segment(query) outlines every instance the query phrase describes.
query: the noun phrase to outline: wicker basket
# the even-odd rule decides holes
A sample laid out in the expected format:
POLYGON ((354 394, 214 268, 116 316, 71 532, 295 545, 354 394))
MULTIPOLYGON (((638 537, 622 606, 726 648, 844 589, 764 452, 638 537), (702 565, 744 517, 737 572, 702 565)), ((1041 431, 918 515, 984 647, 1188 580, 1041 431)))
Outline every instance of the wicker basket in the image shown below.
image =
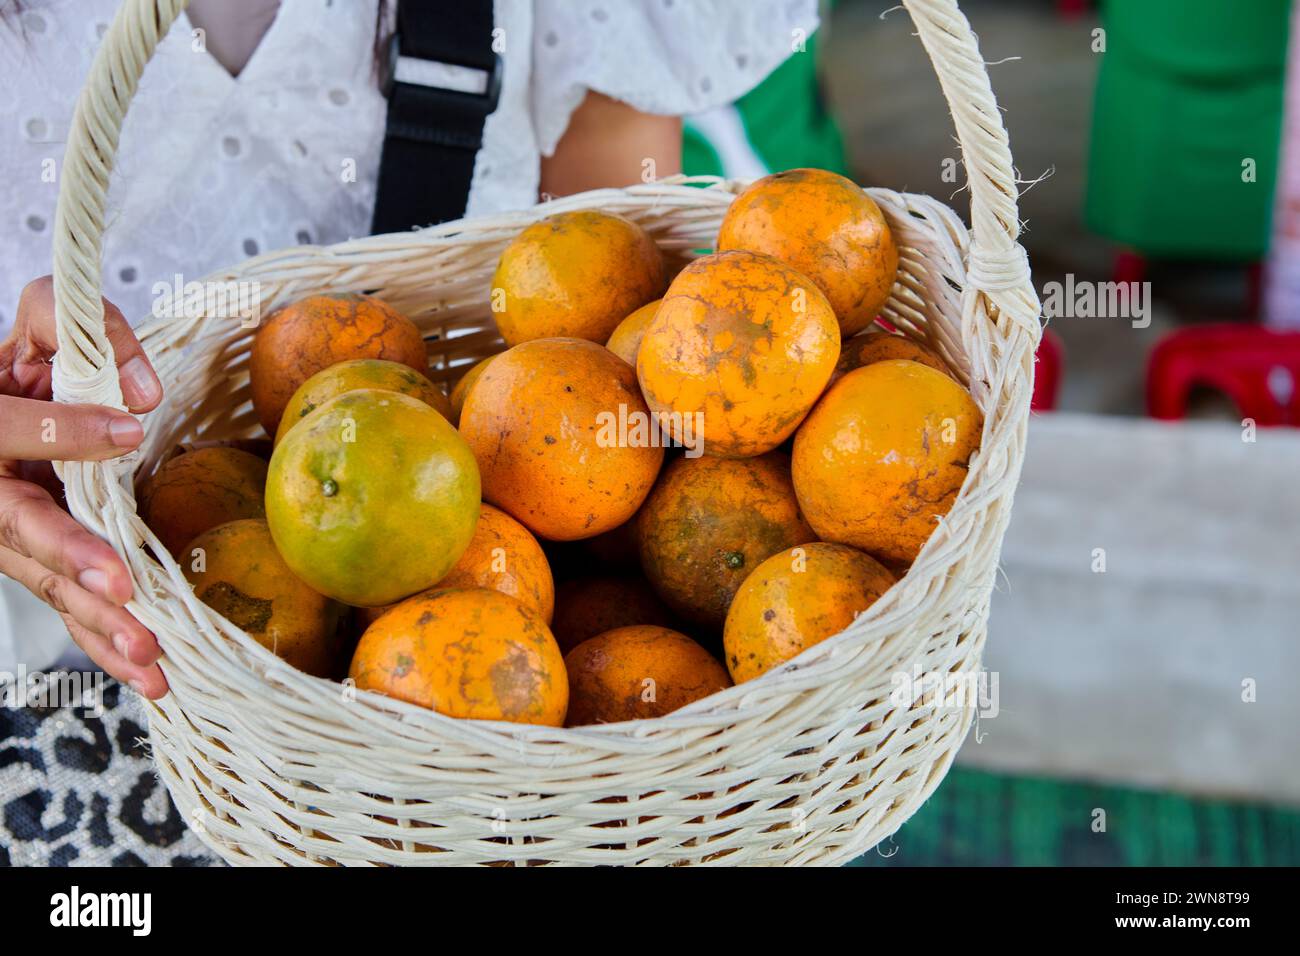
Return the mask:
MULTIPOLYGON (((129 610, 158 635, 171 694, 149 708, 150 739, 159 771, 186 820, 230 863, 341 864, 827 864, 849 860, 896 830, 942 780, 970 725, 974 702, 891 701, 897 673, 977 672, 1000 547, 1022 461, 1039 312, 1018 233, 1016 191, 1007 140, 975 38, 953 0, 910 0, 909 7, 952 110, 970 178, 973 237, 953 211, 930 198, 872 189, 903 251, 898 281, 884 315, 904 332, 941 350, 986 415, 983 438, 962 493, 905 578, 846 630, 777 670, 660 719, 569 730, 454 719, 294 671, 197 600, 175 564, 136 515, 133 487, 177 442, 258 434, 248 397, 249 329, 218 315, 149 321, 139 331, 165 386, 165 401, 145 419, 146 443, 126 460, 60 466, 72 513, 126 558, 137 589, 129 610)), ((372 290, 415 320, 427 336, 437 377, 447 380, 468 361, 501 349, 487 306, 490 276, 503 245, 529 221, 562 210, 598 206, 643 223, 667 251, 709 247, 737 185, 680 181, 581 194, 513 214, 261 256, 210 280, 258 282, 262 314, 286 301, 324 290, 372 290)), ((144 66, 184 0, 126 0, 107 33, 79 102, 68 145, 53 246, 59 346, 54 375, 57 399, 122 405, 103 327, 98 271, 105 196, 121 122, 144 66)))

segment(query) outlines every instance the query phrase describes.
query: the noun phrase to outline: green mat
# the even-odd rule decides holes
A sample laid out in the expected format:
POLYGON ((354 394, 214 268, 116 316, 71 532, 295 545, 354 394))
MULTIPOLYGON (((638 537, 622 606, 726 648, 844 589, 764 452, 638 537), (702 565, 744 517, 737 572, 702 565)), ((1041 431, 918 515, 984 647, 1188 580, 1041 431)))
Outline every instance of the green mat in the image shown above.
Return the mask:
POLYGON ((992 774, 955 768, 928 802, 893 837, 849 865, 858 866, 1106 865, 1117 866, 1294 866, 1300 864, 1300 811, 1223 801, 1194 799, 1165 793, 992 774), (1105 832, 1092 832, 1095 810, 1105 810, 1105 832))

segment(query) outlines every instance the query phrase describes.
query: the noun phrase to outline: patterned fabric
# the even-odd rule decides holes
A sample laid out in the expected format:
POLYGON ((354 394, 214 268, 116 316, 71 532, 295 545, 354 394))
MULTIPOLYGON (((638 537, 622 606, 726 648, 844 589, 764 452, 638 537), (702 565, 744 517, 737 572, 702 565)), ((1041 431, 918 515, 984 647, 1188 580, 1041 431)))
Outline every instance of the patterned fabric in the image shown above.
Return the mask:
POLYGON ((110 679, 104 681, 102 714, 71 707, 0 707, 0 866, 202 866, 220 864, 187 827, 156 774, 142 742, 147 733, 140 699, 110 679))

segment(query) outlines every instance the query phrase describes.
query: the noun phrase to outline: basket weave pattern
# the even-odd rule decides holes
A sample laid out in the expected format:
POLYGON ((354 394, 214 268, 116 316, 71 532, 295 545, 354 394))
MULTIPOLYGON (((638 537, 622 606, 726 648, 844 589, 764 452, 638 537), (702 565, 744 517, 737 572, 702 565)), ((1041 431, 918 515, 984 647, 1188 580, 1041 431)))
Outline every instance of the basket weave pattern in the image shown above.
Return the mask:
MULTIPOLYGON (((908 5, 950 101, 971 179, 973 235, 949 208, 927 197, 871 188, 901 247, 900 276, 884 316, 906 333, 937 348, 967 385, 986 417, 983 438, 962 493, 905 578, 846 630, 782 668, 656 720, 567 730, 456 719, 296 672, 197 600, 179 568, 137 516, 133 488, 177 442, 259 434, 248 396, 249 330, 225 316, 152 319, 137 329, 165 385, 165 402, 145 419, 146 443, 128 459, 60 466, 73 514, 125 556, 137 588, 129 610, 158 635, 171 694, 150 708, 150 737, 159 772, 188 822, 228 862, 303 864, 746 864, 843 862, 895 831, 942 780, 973 719, 973 703, 894 702, 895 674, 977 672, 1000 548, 1023 455, 1039 311, 1018 235, 1014 185, 1006 137, 972 33, 952 0, 912 0, 908 5)), ((709 248, 738 183, 677 181, 581 194, 516 213, 322 247, 301 247, 264 255, 205 281, 255 282, 262 312, 319 291, 372 291, 412 318, 427 335, 436 378, 452 379, 466 363, 502 349, 488 310, 488 287, 500 250, 526 223, 558 211, 592 207, 620 213, 644 225, 668 253, 709 248)), ((54 380, 57 399, 122 405, 99 305, 99 252, 105 195, 120 123, 145 64, 184 0, 127 0, 104 40, 71 130, 56 227, 55 281, 60 343, 54 380)))

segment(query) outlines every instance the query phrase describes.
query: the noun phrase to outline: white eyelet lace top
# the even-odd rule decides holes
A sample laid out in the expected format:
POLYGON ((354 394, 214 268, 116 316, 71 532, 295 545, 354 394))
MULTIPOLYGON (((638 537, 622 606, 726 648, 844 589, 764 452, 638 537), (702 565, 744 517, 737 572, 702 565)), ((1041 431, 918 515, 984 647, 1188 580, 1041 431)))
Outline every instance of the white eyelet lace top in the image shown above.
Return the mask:
MULTIPOLYGON (((384 126, 385 102, 376 85, 372 56, 378 0, 282 0, 275 18, 236 78, 213 57, 182 15, 148 66, 126 119, 111 188, 103 255, 104 293, 133 321, 148 314, 155 282, 171 286, 177 273, 187 282, 264 251, 300 244, 326 244, 368 234, 384 126)), ((502 30, 504 73, 499 108, 487 120, 468 205, 468 215, 529 206, 537 200, 540 156, 551 154, 587 90, 596 90, 648 112, 687 115, 731 102, 756 84, 817 27, 817 0, 495 0, 496 23, 502 30)), ((51 237, 63 152, 77 94, 118 0, 23 0, 17 12, 0 0, 0 334, 8 334, 20 291, 29 280, 51 272, 51 237)), ((58 622, 13 582, 0 577, 0 670, 49 665, 62 651, 58 622)))
MULTIPOLYGON (((297 244, 325 244, 368 233, 383 132, 385 102, 377 87, 372 62, 377 0, 282 0, 278 13, 241 73, 233 78, 196 39, 190 20, 181 16, 149 64, 124 126, 112 188, 104 254, 104 294, 132 318, 146 314, 153 282, 170 282, 177 271, 193 279, 263 251, 297 244)), ((588 88, 654 113, 692 114, 736 99, 791 54, 793 35, 815 29, 817 0, 495 0, 505 63, 499 109, 487 120, 469 202, 469 215, 531 205, 537 198, 539 157, 551 153, 588 88)), ((0 335, 8 330, 21 286, 50 270, 51 234, 63 147, 79 87, 116 5, 115 0, 26 0, 0 29, 0 335)))

